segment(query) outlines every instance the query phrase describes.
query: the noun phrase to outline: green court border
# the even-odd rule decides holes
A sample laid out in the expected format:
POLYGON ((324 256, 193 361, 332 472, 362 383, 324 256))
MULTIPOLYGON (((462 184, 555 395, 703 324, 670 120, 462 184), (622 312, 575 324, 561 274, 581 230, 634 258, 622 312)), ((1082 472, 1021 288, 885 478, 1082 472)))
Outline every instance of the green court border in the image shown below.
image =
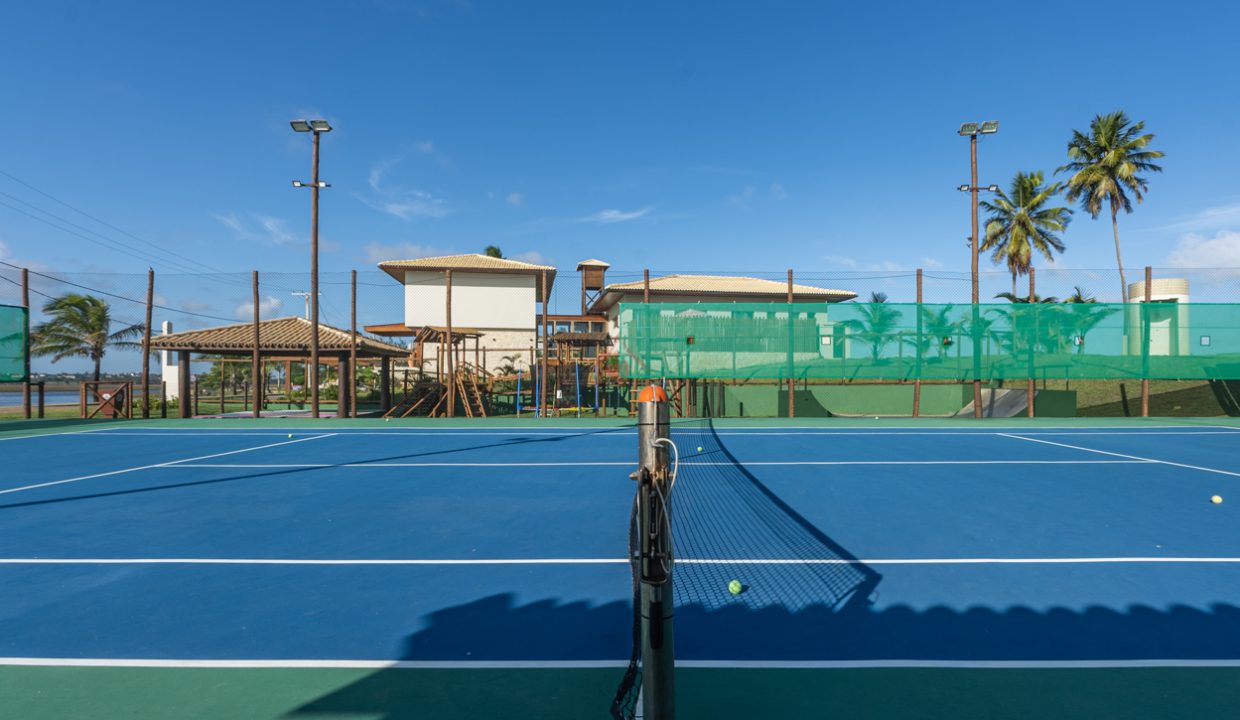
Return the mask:
MULTIPOLYGON (((554 669, 199 669, 0 666, 0 704, 5 716, 27 720, 111 720, 115 718, 293 720, 392 720, 408 718, 496 718, 542 720, 604 718, 622 668, 554 669)), ((1150 718, 1195 720, 1240 716, 1240 667, 1027 669, 902 668, 834 669, 795 669, 683 668, 677 671, 677 712, 682 720, 732 718, 831 718, 901 720, 947 717, 957 720, 1150 718)))
MULTIPOLYGON (((627 418, 527 418, 474 419, 462 418, 417 418, 390 421, 374 418, 218 418, 123 420, 13 420, 0 422, 0 438, 143 428, 208 429, 286 429, 311 432, 357 428, 394 430, 399 429, 570 429, 591 430, 633 427, 635 420, 627 418)), ((955 429, 995 427, 1062 428, 1101 428, 1130 429, 1153 426, 1214 427, 1240 428, 1240 418, 1214 417, 1165 417, 1131 418, 1090 417, 1074 418, 908 418, 716 418, 711 421, 717 429, 762 428, 846 428, 955 429)), ((677 418, 672 424, 703 422, 706 418, 677 418)))

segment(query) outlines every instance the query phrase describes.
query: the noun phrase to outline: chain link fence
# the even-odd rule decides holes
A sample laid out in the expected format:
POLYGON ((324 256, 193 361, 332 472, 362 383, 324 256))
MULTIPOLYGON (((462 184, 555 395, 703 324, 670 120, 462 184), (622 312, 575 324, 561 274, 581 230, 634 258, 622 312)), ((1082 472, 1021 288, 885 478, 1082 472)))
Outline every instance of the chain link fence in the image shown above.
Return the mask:
MULTIPOLYGON (((253 273, 154 274, 151 309, 153 335, 159 335, 166 325, 174 332, 250 323, 253 317, 253 273)), ((880 299, 893 303, 968 304, 971 299, 971 273, 940 268, 873 270, 793 270, 791 274, 794 285, 854 292, 856 303, 880 299)), ((146 323, 148 273, 66 272, 29 267, 26 277, 32 331, 49 320, 52 301, 70 295, 90 296, 106 303, 109 335, 146 323)), ((319 277, 319 319, 322 324, 348 331, 355 324, 361 336, 380 326, 404 326, 406 315, 406 292, 402 282, 380 269, 357 270, 355 293, 353 272, 322 272, 319 277)), ((1057 268, 1038 269, 1031 279, 1036 302, 1094 300, 1100 303, 1122 302, 1125 289, 1144 282, 1146 268, 1114 269, 1073 269, 1057 268)), ((1240 268, 1152 268, 1156 294, 1161 281, 1183 280, 1181 303, 1240 303, 1240 268)), ((259 316, 264 320, 309 314, 309 273, 258 272, 259 316)), ((672 275, 706 275, 767 280, 775 302, 788 281, 789 270, 714 271, 701 269, 659 269, 611 268, 605 274, 607 287, 631 283, 639 290, 646 273, 653 281, 672 275)), ((546 300, 549 316, 578 316, 589 312, 599 294, 591 288, 583 307, 582 273, 575 270, 557 272, 546 300)), ((980 302, 1025 302, 1030 294, 1031 276, 1012 277, 1009 273, 989 269, 978 274, 980 302)), ((66 379, 94 372, 94 358, 70 355, 57 360, 54 355, 36 354, 31 363, 34 377, 66 379)), ((1122 390, 1097 380, 1095 388, 1083 388, 1078 381, 1063 381, 1060 386, 1079 388, 1078 406, 1085 415, 1095 406, 1103 414, 1119 414, 1122 390)), ((140 350, 116 342, 105 347, 98 364, 103 375, 139 375, 142 363, 140 350)), ((24 305, 22 268, 0 263, 0 304, 24 305)), ((1183 393, 1196 386, 1180 384, 1166 390, 1182 400, 1161 408, 1169 414, 1200 410, 1200 403, 1183 393)), ((535 339, 491 351, 520 354, 526 367, 536 359, 535 339)), ((412 338, 387 335, 379 339, 411 348, 412 338)), ((151 359, 151 373, 157 376, 160 366, 158 356, 151 359)), ((195 362, 195 373, 204 372, 207 365, 195 362)), ((1044 380, 1039 386, 1050 389, 1056 381, 1044 380)), ((538 301, 530 317, 542 312, 538 301)))

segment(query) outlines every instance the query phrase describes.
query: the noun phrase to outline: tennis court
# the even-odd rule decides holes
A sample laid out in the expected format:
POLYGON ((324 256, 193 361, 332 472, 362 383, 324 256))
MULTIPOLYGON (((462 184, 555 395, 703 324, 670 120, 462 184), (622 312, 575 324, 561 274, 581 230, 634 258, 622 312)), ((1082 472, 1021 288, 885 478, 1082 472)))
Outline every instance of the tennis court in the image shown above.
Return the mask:
MULTIPOLYGON (((626 551, 637 447, 631 421, 523 421, 396 423, 231 420, 72 426, 36 433, 29 422, 0 430, 0 707, 21 718, 152 716, 278 718, 605 717, 632 648, 632 583, 626 551)), ((811 421, 673 420, 681 467, 675 489, 677 706, 681 717, 1220 717, 1240 714, 1240 515, 1240 423, 1225 421, 811 421), (727 591, 732 578, 746 587, 738 596, 727 591)))

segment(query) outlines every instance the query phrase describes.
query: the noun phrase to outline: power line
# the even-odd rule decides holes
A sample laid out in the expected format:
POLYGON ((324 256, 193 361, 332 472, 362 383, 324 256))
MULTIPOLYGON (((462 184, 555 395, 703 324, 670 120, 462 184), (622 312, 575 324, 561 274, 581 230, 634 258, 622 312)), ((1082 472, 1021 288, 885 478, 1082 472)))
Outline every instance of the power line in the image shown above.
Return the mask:
MULTIPOLYGON (((197 266, 216 273, 227 274, 223 271, 175 252, 167 249, 96 217, 1 169, 0 174, 21 185, 101 225, 153 248, 162 253, 186 261, 192 266, 197 266)), ((62 218, 57 218, 69 224, 74 224, 62 218)), ((57 217, 51 213, 46 214, 57 217)))
MULTIPOLYGON (((145 305, 145 301, 127 297, 122 295, 76 283, 32 270, 27 270, 30 274, 56 282, 92 292, 141 305, 145 305)), ((208 319, 226 322, 232 324, 236 322, 235 318, 227 318, 173 308, 152 302, 152 307, 171 312, 208 319)), ((24 269, 19 266, 0 260, 0 264, 15 269, 24 269)), ((49 296, 39 293, 45 297, 49 296)))

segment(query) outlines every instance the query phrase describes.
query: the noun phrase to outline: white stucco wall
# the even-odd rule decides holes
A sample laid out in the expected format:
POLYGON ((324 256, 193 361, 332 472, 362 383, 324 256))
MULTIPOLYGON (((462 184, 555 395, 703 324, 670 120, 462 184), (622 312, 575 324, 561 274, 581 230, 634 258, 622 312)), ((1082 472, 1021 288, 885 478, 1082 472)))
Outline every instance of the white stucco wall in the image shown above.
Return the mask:
MULTIPOLYGON (((454 326, 490 330, 533 330, 536 326, 537 303, 535 275, 528 275, 453 271, 452 318, 454 326)), ((445 277, 443 272, 405 271, 405 324, 412 327, 446 325, 445 277)))

